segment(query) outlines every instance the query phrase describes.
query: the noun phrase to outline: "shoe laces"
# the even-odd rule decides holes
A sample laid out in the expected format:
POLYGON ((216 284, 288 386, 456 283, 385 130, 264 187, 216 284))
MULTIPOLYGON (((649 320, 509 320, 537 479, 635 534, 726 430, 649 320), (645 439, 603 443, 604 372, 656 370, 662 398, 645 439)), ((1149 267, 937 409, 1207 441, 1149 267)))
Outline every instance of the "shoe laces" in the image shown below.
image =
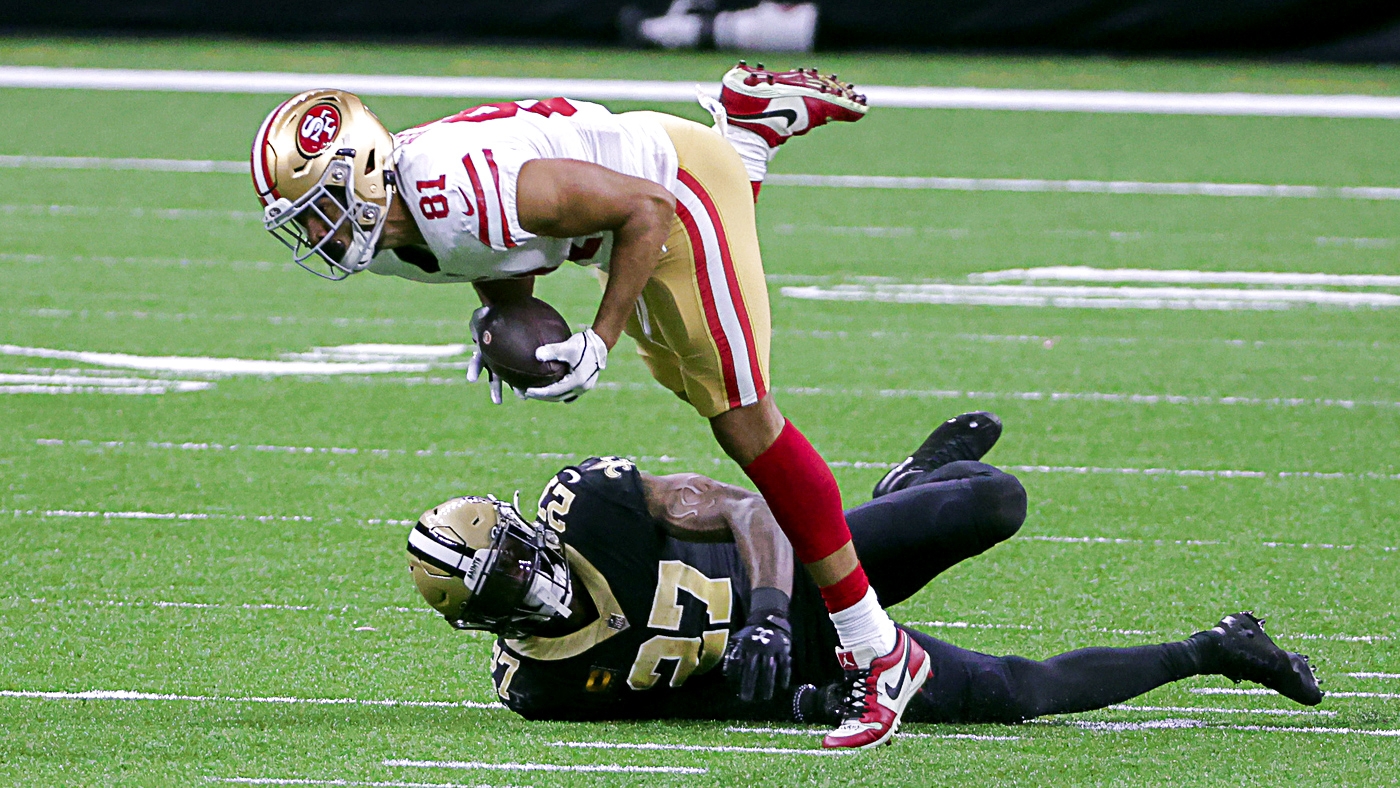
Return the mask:
POLYGON ((870 679, 872 672, 869 668, 864 670, 847 671, 845 680, 849 687, 843 697, 834 704, 840 718, 844 722, 861 720, 867 710, 867 698, 873 692, 870 679))

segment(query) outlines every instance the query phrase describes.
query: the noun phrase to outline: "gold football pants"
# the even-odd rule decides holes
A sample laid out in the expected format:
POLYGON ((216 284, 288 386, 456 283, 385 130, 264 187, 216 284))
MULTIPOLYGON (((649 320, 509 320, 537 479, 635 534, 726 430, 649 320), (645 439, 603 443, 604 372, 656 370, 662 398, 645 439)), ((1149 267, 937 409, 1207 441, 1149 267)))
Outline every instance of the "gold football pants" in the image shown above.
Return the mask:
POLYGON ((690 403, 703 417, 710 418, 737 407, 754 404, 767 393, 771 326, 767 292, 757 237, 752 189, 742 162, 730 144, 709 127, 661 113, 647 113, 663 126, 678 152, 679 178, 676 213, 660 263, 645 287, 637 309, 625 328, 657 381, 690 403))

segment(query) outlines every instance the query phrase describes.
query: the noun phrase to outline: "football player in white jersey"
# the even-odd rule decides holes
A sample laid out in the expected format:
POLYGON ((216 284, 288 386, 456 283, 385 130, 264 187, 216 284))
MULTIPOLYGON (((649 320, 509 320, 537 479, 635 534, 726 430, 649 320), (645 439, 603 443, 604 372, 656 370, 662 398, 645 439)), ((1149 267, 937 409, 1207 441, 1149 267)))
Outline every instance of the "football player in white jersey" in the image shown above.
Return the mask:
MULTIPOLYGON (((571 371, 557 384, 516 393, 526 398, 571 401, 593 387, 621 333, 631 335, 655 379, 707 418, 720 445, 752 479, 819 587, 840 639, 839 658, 860 698, 871 675, 926 663, 920 646, 894 627, 875 595, 853 549, 837 485, 825 462, 798 429, 782 417, 769 391, 769 309, 753 209, 768 162, 780 145, 830 121, 857 121, 866 113, 865 100, 848 85, 811 70, 775 72, 741 63, 723 76, 720 101, 708 101, 715 129, 654 111, 613 114, 599 105, 559 98, 484 105, 393 135, 353 95, 337 90, 308 90, 270 112, 254 139, 251 164, 255 187, 265 206, 265 227, 291 248, 296 262, 326 278, 339 279, 364 270, 427 282, 470 282, 485 306, 530 296, 535 278, 571 260, 598 267, 604 290, 593 324, 565 341, 539 348, 538 359, 566 362, 571 371)), ((829 747, 863 747, 888 739, 923 676, 895 697, 851 705, 852 715, 824 741, 829 747)), ((479 352, 467 375, 474 381, 482 371, 479 352)), ((500 380, 491 380, 493 401, 500 402, 500 380)))

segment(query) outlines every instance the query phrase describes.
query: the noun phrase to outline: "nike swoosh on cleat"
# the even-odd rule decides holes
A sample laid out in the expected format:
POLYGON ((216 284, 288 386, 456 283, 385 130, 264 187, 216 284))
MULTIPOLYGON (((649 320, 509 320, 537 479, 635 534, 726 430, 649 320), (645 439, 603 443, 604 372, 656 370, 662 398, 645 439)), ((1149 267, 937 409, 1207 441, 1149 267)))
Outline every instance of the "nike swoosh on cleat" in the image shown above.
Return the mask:
POLYGON ((903 659, 903 663, 900 668, 900 680, 894 685, 887 685, 885 689, 886 696, 892 700, 896 699, 900 696, 905 680, 908 675, 908 665, 911 655, 911 651, 907 643, 905 645, 905 655, 903 659))
POLYGON ((775 117, 784 117, 789 125, 796 125, 798 118, 797 111, 789 109, 783 109, 748 115, 742 115, 732 114, 728 117, 734 120, 758 120, 775 117))

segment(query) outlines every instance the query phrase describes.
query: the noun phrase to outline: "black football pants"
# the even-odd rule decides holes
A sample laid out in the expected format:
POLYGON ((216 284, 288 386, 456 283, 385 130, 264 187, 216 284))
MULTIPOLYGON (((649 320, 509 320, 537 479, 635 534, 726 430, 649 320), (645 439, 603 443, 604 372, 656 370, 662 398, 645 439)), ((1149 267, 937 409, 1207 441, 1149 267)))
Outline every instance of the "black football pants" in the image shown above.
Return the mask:
MULTIPOLYGON (((912 722, 1012 723, 1043 715, 1091 710, 1132 698, 1166 683, 1197 674, 1200 661, 1193 641, 1127 648, 1085 648, 1038 661, 1016 656, 997 657, 963 649, 914 630, 908 630, 933 660, 931 677, 907 710, 905 719, 912 722)), ((1017 533, 1026 514, 1026 492, 1015 477, 980 462, 955 462, 922 475, 904 489, 847 511, 855 549, 883 605, 889 607, 911 597, 934 577, 963 560, 980 554, 1017 533)))

